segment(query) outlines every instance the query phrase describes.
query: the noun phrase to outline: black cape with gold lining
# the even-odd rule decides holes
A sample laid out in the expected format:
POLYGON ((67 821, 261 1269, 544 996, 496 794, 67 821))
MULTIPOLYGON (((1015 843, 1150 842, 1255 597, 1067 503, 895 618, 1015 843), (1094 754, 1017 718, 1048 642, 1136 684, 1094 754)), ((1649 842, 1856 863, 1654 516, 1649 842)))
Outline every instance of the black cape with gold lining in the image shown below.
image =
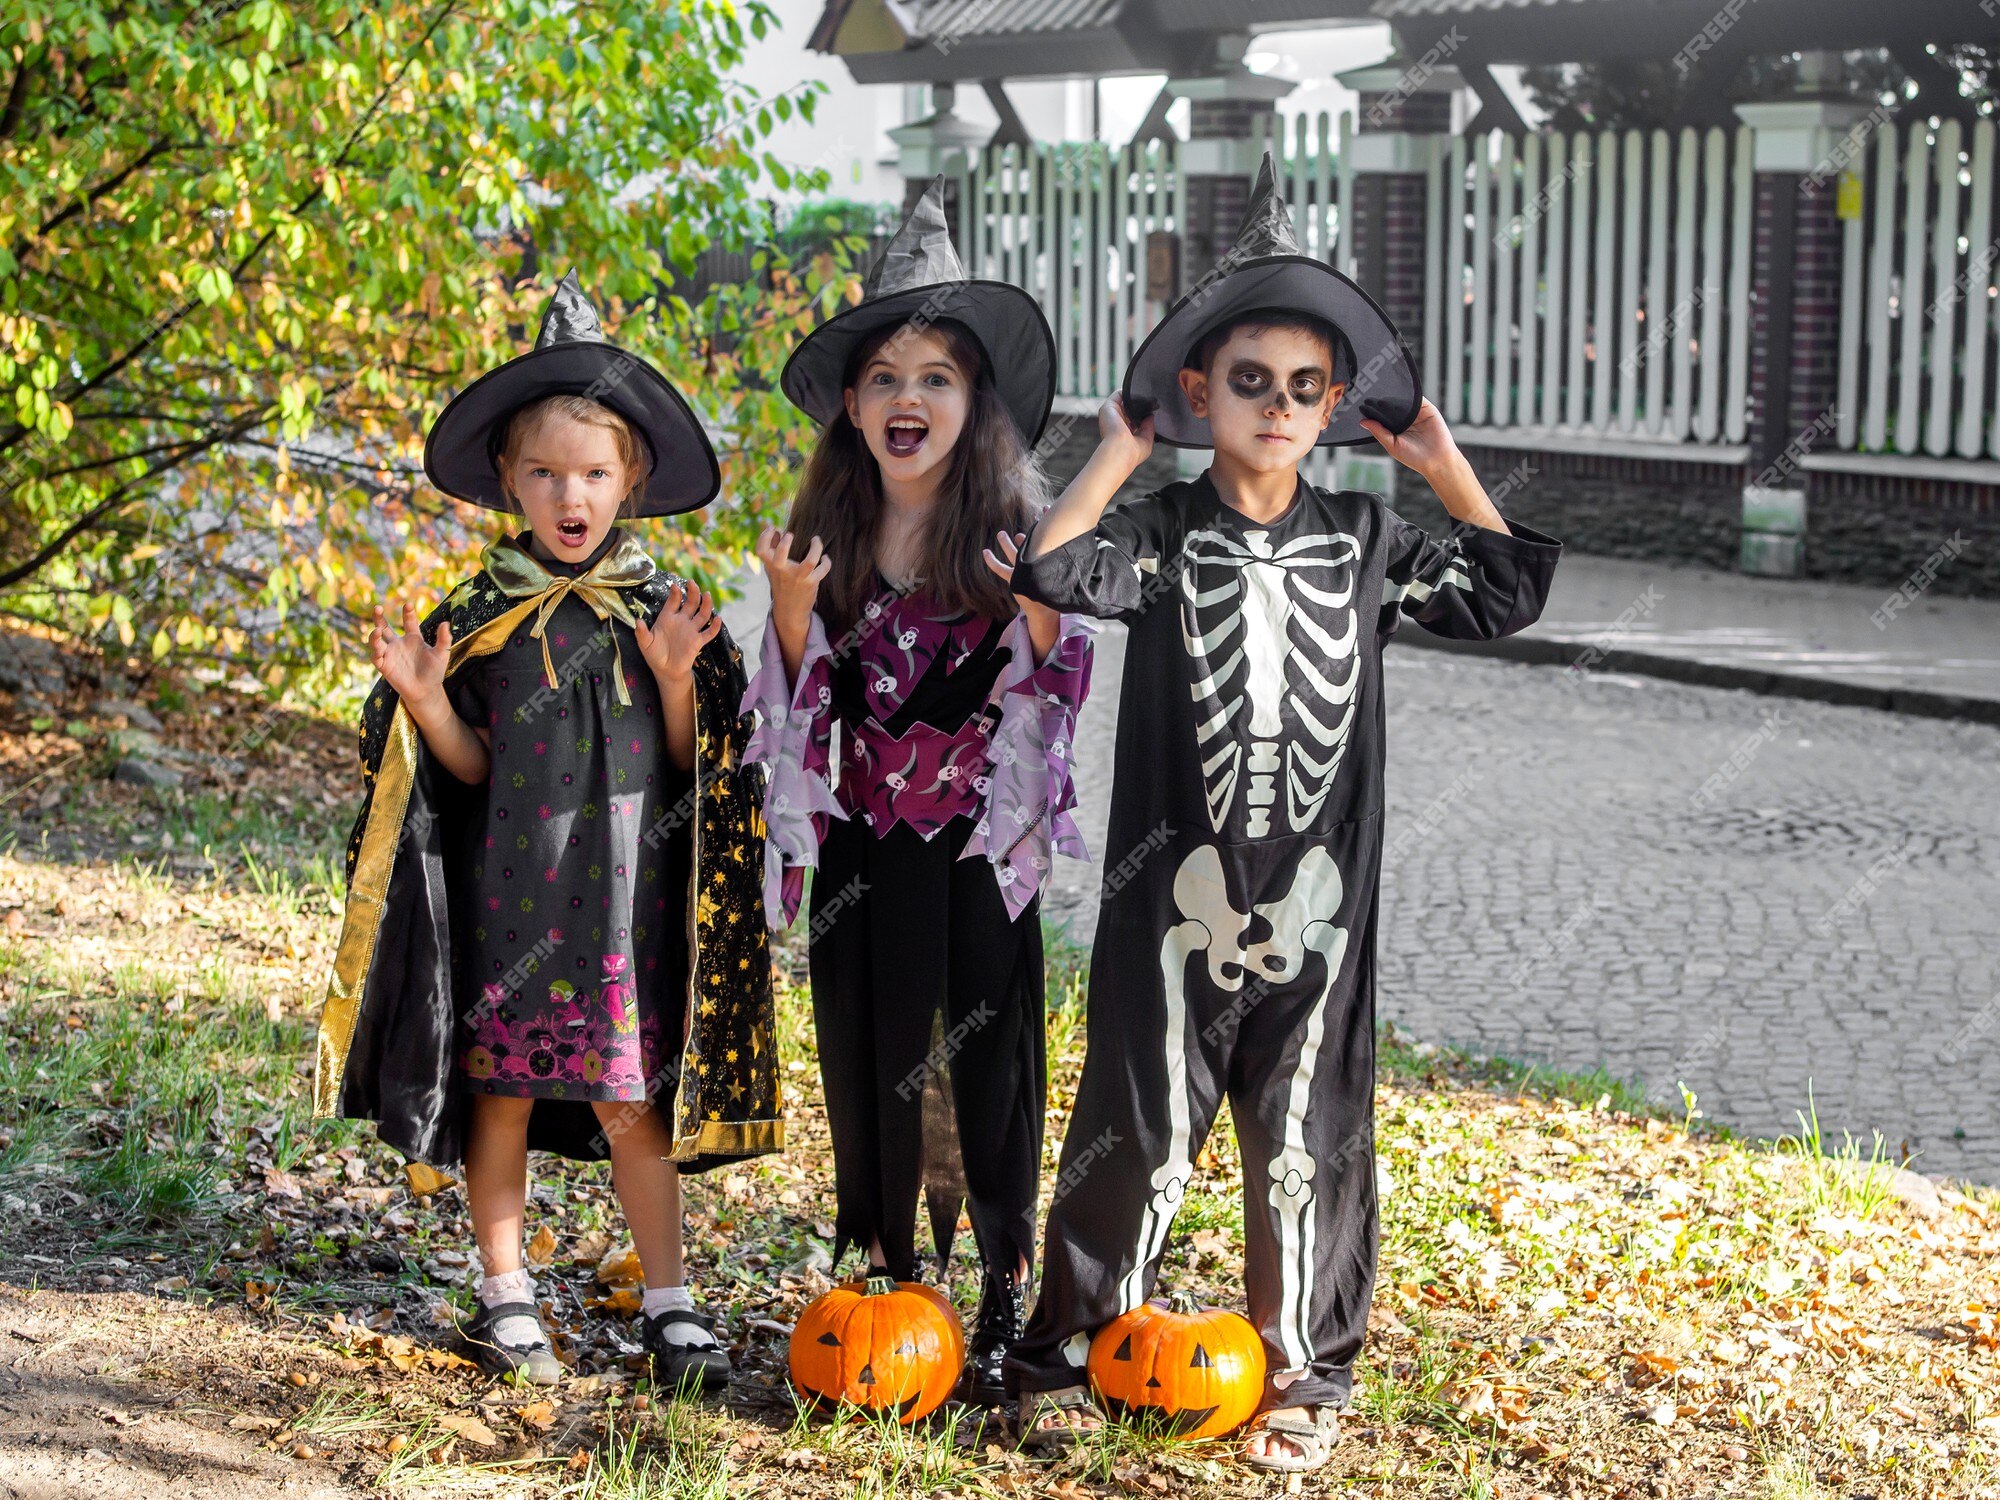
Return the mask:
MULTIPOLYGON (((372 1119, 382 1140, 409 1158, 412 1185, 422 1192, 439 1186, 463 1159, 465 1100, 456 1076, 458 1017, 469 996, 454 993, 451 918, 445 872, 463 857, 484 790, 459 783, 434 760, 394 691, 379 680, 363 707, 360 738, 365 797, 347 849, 348 890, 343 928, 318 1032, 314 1116, 372 1119)), ((674 1098, 658 1098, 682 1171, 695 1172, 783 1147, 775 1016, 761 886, 763 869, 762 768, 742 763, 752 722, 739 714, 746 681, 740 653, 725 627, 696 662, 696 787, 684 826, 694 842, 690 888, 691 964, 683 1000, 691 1020, 674 1098)), ((502 588, 490 568, 502 542, 488 552, 489 566, 458 587, 421 624, 427 640, 448 613, 452 629, 450 672, 498 647, 537 608, 538 596, 502 588)), ((603 1159, 609 1149, 589 1107, 539 1100, 530 1119, 529 1145, 577 1159, 603 1159)), ((631 612, 652 619, 668 597, 672 580, 654 569, 635 543, 619 545, 632 585, 619 591, 631 612)))

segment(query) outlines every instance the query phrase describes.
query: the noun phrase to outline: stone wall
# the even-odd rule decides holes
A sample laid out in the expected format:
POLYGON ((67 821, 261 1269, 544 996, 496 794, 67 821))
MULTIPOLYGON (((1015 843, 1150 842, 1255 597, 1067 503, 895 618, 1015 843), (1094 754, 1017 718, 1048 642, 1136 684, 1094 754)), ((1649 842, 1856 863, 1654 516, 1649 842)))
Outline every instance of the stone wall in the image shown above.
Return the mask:
POLYGON ((1516 474, 1500 504, 1505 513, 1557 538, 1576 551, 1632 559, 1735 568, 1738 556, 1744 469, 1736 467, 1467 446, 1466 453, 1490 492, 1516 474))

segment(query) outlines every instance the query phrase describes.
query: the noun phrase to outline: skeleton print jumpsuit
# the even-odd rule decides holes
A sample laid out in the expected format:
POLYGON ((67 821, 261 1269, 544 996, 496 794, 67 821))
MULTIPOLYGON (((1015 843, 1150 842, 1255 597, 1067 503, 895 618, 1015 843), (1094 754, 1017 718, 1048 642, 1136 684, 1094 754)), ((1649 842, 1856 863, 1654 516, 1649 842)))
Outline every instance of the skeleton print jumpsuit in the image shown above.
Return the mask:
POLYGON ((1097 528, 1015 571, 1015 589, 1056 608, 1129 622, 1105 868, 1121 875, 1105 885, 1091 968, 1086 1061, 1046 1224, 1039 1302, 1007 1365, 1010 1386, 1032 1392, 1080 1383, 1090 1334, 1151 1296, 1172 1221, 1222 1097, 1229 1098, 1244 1161, 1247 1315, 1266 1341, 1271 1405, 1346 1403, 1368 1315, 1378 1237, 1373 1143, 1374 1001, 1384 748, 1381 648, 1405 614, 1443 637, 1491 640, 1523 629, 1540 615, 1561 547, 1519 523, 1502 533, 1460 522, 1436 537, 1399 518, 1374 494, 1322 491, 1301 480, 1291 508, 1265 526, 1224 505, 1206 474, 1107 513, 1097 528))

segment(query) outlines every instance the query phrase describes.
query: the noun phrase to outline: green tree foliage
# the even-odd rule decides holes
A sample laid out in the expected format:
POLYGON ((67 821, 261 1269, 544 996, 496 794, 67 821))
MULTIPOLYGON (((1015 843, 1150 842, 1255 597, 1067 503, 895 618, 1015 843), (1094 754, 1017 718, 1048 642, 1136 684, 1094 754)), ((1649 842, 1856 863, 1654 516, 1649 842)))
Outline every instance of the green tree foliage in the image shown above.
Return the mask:
POLYGON ((774 23, 763 0, 389 0, 376 4, 32 0, 0 17, 0 610, 155 655, 208 657, 280 687, 328 687, 352 678, 361 626, 385 587, 429 600, 468 567, 501 518, 450 502, 421 482, 421 438, 448 395, 525 345, 553 280, 572 264, 603 307, 613 337, 659 362, 709 419, 725 457, 726 499, 704 516, 648 533, 657 550, 701 577, 738 554, 758 519, 783 504, 802 423, 775 392, 775 372, 799 332, 852 287, 851 266, 829 254, 800 270, 759 251, 751 285, 708 286, 697 270, 706 249, 750 246, 769 223, 758 194, 822 184, 793 174, 759 144, 776 122, 813 112, 816 85, 762 98, 729 77, 749 41, 774 23))

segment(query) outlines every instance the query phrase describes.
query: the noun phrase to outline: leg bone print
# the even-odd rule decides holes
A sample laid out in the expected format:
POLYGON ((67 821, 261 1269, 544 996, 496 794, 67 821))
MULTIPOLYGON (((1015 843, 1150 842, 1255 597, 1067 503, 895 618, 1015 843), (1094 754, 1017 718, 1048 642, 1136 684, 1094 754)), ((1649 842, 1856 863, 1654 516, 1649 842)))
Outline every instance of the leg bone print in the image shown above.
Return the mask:
POLYGON ((1247 979, 1257 988, 1289 983, 1301 977, 1309 953, 1319 953, 1324 965, 1319 995, 1302 1029, 1299 1055, 1289 1084, 1284 1135, 1269 1168, 1269 1202, 1276 1215, 1280 1265, 1280 1341, 1294 1369, 1310 1358, 1311 1283, 1314 1264, 1314 1161, 1303 1140, 1306 1107, 1324 1035, 1326 999, 1344 962, 1348 933, 1323 915, 1340 910, 1344 884, 1330 852, 1312 846, 1301 859, 1289 888, 1276 902, 1255 904, 1246 914, 1231 905, 1219 850, 1203 844, 1189 854, 1174 877, 1175 905, 1183 920, 1168 930, 1160 953, 1165 1002, 1164 1054, 1170 1129, 1164 1162, 1150 1176, 1153 1194, 1142 1216, 1137 1253, 1119 1294, 1123 1310, 1135 1308, 1144 1298, 1149 1272, 1163 1252, 1170 1227, 1192 1174, 1193 1146, 1187 1080, 1188 1012, 1186 989, 1192 961, 1204 958, 1211 983, 1225 993, 1241 993, 1247 979), (1245 947, 1244 936, 1260 920, 1270 928, 1269 936, 1245 947))
POLYGON ((1210 821, 1218 835, 1228 827, 1251 839, 1270 837, 1282 779, 1284 817, 1295 834, 1311 827, 1325 801, 1350 738, 1359 672, 1357 617, 1353 605, 1358 547, 1353 538, 1338 532, 1301 536, 1274 549, 1265 533, 1210 529, 1190 534, 1181 582, 1183 638, 1196 674, 1190 690, 1204 717, 1196 730, 1210 821), (1244 811, 1233 819, 1240 791, 1244 811))

